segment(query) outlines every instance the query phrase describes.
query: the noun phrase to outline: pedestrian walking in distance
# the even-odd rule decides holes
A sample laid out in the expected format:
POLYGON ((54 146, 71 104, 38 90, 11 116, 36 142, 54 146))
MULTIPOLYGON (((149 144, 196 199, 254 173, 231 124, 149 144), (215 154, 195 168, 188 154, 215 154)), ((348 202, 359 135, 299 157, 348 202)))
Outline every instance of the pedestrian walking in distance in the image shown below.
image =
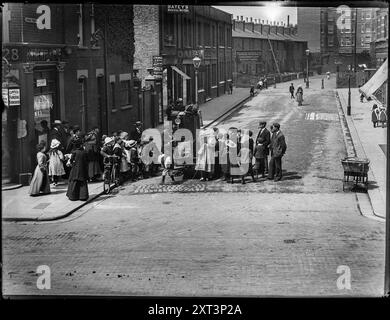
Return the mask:
POLYGON ((57 186, 59 178, 63 175, 65 175, 65 171, 63 165, 64 156, 63 154, 59 149, 60 145, 60 141, 56 140, 58 139, 53 139, 51 142, 49 153, 49 176, 51 176, 52 180, 54 186, 57 186))
POLYGON ((374 104, 372 110, 371 118, 373 123, 373 126, 374 128, 377 127, 377 124, 379 120, 379 110, 376 104, 374 104))
POLYGON ((289 88, 289 91, 291 95, 291 99, 292 99, 296 98, 294 97, 294 93, 295 89, 293 84, 292 82, 289 88))
POLYGON ((270 180, 275 179, 274 182, 282 180, 282 158, 286 152, 287 146, 285 141, 285 137, 280 130, 280 123, 274 123, 272 127, 272 134, 270 147, 271 153, 271 158, 269 166, 269 170, 268 179, 270 180))
POLYGON ((298 103, 298 106, 302 106, 303 98, 303 90, 302 86, 298 86, 296 93, 296 99, 298 103))
POLYGON ((229 89, 231 95, 233 91, 233 85, 231 81, 229 84, 229 89))
POLYGON ((50 182, 48 172, 48 158, 44 152, 46 148, 46 143, 42 140, 37 146, 37 165, 34 172, 30 185, 29 192, 30 196, 35 196, 47 194, 50 194, 50 182))
POLYGON ((87 153, 84 149, 81 137, 75 136, 73 142, 75 149, 71 155, 70 162, 69 162, 72 168, 70 172, 67 193, 67 197, 72 201, 80 200, 84 201, 88 200, 89 196, 88 191, 88 186, 87 182, 89 178, 88 175, 88 164, 87 153))

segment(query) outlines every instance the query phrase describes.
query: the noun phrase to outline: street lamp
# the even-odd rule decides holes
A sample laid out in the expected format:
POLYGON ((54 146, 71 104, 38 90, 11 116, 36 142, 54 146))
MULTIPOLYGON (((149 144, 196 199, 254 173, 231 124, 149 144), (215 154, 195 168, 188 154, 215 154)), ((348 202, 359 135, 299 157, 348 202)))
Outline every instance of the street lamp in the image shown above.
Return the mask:
POLYGON ((348 79, 348 98, 347 111, 347 115, 350 116, 351 114, 351 86, 350 82, 351 76, 349 72, 348 79))
POLYGON ((306 88, 309 88, 309 57, 310 51, 311 50, 307 49, 304 51, 306 52, 307 60, 307 68, 306 72, 307 70, 306 84, 306 88))
POLYGON ((196 55, 193 59, 193 63, 195 70, 195 103, 197 107, 198 105, 198 70, 200 66, 201 62, 201 59, 196 55))

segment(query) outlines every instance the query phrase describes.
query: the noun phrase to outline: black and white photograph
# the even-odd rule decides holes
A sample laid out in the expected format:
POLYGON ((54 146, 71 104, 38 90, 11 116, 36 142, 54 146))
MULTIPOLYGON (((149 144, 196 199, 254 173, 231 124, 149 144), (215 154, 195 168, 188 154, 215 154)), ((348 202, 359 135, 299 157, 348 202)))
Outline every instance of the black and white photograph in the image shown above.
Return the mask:
MULTIPOLYGON (((376 1, 310 4, 297 1, 177 4, 11 2, 2 5, 2 296, 7 298, 52 296, 81 297, 326 297, 383 297, 389 294, 389 255, 387 206, 388 46, 389 24, 388 2, 376 1)), ((188 310, 152 303, 144 314, 181 318, 185 313, 214 315, 245 314, 240 304, 188 310)))

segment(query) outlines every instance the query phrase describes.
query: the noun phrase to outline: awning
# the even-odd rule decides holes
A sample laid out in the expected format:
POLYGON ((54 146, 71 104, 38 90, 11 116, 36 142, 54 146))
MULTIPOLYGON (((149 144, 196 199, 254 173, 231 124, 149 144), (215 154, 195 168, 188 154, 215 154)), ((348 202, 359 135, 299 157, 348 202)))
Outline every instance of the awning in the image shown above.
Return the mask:
POLYGON ((387 81, 388 75, 388 61, 386 58, 386 60, 382 65, 376 72, 369 80, 369 81, 360 88, 359 87, 359 92, 360 92, 364 94, 366 98, 371 97, 378 88, 381 87, 384 82, 387 81))
POLYGON ((186 80, 192 79, 182 71, 176 67, 175 66, 171 66, 171 68, 184 78, 186 80))

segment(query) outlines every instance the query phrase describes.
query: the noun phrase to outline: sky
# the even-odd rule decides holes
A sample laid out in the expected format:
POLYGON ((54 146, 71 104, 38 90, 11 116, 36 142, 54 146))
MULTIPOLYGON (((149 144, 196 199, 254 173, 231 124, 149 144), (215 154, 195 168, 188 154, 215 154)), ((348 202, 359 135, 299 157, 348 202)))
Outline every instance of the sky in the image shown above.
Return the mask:
POLYGON ((290 24, 297 24, 297 7, 281 7, 271 2, 265 6, 214 6, 214 7, 229 13, 233 14, 235 20, 237 15, 245 17, 256 19, 264 20, 266 23, 266 20, 270 20, 278 22, 283 21, 281 22, 287 23, 287 15, 291 16, 290 17, 290 24))

